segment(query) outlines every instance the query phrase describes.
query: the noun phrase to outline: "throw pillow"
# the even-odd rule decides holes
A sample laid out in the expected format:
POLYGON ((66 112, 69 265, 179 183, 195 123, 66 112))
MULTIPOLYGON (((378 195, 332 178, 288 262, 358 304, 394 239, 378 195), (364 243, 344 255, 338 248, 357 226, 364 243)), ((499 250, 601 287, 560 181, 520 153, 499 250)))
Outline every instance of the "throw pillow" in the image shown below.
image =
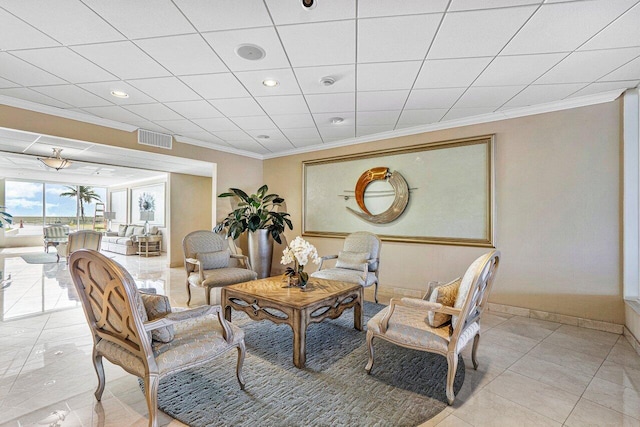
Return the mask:
POLYGON ((360 252, 340 251, 338 257, 336 264, 336 268, 350 269, 355 270, 363 271, 363 264, 367 263, 369 256, 369 252, 360 252))
POLYGON ((136 236, 144 235, 144 226, 134 226, 136 227, 131 227, 133 228, 133 232, 132 234, 136 236))
POLYGON ((120 224, 118 228, 118 237, 124 237, 128 226, 125 224, 120 224))
MULTIPOLYGON (((428 301, 442 304, 444 306, 453 307, 456 300, 461 280, 461 278, 458 278, 448 283, 437 287, 432 291, 428 301)), ((429 325, 436 328, 443 325, 451 320, 451 315, 448 314, 430 311, 428 314, 428 321, 429 325)))
POLYGON ((135 227, 133 226, 127 226, 126 231, 124 235, 126 237, 131 237, 133 235, 135 227))
MULTIPOLYGON (((140 295, 143 301, 147 316, 150 321, 164 317, 169 313, 171 313, 171 307, 167 296, 154 294, 140 293, 140 295)), ((152 337, 153 340, 165 343, 171 342, 174 338, 175 334, 173 325, 160 328, 151 331, 152 337)))
POLYGON ((196 258, 200 261, 202 270, 209 270, 228 267, 229 263, 230 256, 230 252, 227 250, 221 250, 223 251, 205 252, 197 253, 196 258))
POLYGON ((150 229, 149 234, 153 235, 157 235, 159 230, 158 231, 158 226, 151 226, 150 229))

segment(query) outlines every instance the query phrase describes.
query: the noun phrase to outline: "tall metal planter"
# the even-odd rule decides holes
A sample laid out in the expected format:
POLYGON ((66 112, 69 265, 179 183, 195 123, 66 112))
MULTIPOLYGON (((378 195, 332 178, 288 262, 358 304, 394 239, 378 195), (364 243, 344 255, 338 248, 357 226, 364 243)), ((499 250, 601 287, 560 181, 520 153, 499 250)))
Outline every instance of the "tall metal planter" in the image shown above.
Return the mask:
POLYGON ((259 229, 254 232, 248 232, 248 243, 249 257, 253 270, 257 273, 258 279, 270 277, 274 243, 268 229, 259 229))

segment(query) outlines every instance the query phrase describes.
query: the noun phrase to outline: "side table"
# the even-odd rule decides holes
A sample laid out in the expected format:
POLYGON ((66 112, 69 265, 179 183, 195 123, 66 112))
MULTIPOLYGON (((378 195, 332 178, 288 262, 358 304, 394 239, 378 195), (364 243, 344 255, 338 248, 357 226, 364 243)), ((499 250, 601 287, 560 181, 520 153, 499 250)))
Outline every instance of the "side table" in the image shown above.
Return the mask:
POLYGON ((160 255, 161 253, 160 249, 161 249, 162 236, 158 235, 151 235, 147 236, 137 236, 138 248, 138 255, 147 257, 160 255))

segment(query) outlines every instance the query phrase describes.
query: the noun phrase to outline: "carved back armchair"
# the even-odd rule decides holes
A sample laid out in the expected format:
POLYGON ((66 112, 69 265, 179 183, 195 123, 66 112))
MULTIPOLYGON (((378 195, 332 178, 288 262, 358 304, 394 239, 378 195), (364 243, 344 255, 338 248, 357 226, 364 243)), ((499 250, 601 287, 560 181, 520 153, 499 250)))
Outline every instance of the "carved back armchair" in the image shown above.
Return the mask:
POLYGON ((58 262, 60 257, 61 256, 66 257, 68 263, 68 260, 71 253, 79 249, 92 249, 98 251, 100 250, 102 237, 102 233, 90 230, 81 230, 79 231, 73 232, 68 235, 68 242, 59 244, 57 248, 58 256, 58 262))

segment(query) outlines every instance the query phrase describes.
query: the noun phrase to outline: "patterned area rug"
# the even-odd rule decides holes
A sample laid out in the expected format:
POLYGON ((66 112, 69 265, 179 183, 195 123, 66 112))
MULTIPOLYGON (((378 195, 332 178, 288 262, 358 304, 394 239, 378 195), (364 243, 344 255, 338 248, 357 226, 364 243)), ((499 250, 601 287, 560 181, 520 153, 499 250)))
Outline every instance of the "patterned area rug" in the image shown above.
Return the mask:
MULTIPOLYGON (((244 329, 247 352, 243 372, 247 390, 241 391, 235 377, 236 351, 231 352, 208 365, 183 372, 162 380, 159 387, 159 407, 169 415, 191 426, 415 426, 431 418, 446 408, 445 384, 447 369, 446 359, 442 356, 402 348, 378 339, 374 340, 375 362, 371 376, 364 369, 368 356, 365 333, 353 329, 353 312, 351 308, 340 318, 310 325, 307 334, 307 360, 305 369, 294 368, 292 361, 292 331, 287 325, 276 325, 268 321, 253 322, 243 313, 233 312, 232 321, 244 329)), ((384 306, 365 302, 365 323, 384 306)), ((461 359, 455 381, 455 391, 459 391, 464 379, 464 364, 461 359)))
MULTIPOLYGON (((43 264, 54 263, 58 262, 57 254, 53 253, 46 253, 36 253, 24 254, 20 256, 26 263, 31 264, 43 264)), ((64 261, 65 257, 62 257, 61 261, 64 261)))

